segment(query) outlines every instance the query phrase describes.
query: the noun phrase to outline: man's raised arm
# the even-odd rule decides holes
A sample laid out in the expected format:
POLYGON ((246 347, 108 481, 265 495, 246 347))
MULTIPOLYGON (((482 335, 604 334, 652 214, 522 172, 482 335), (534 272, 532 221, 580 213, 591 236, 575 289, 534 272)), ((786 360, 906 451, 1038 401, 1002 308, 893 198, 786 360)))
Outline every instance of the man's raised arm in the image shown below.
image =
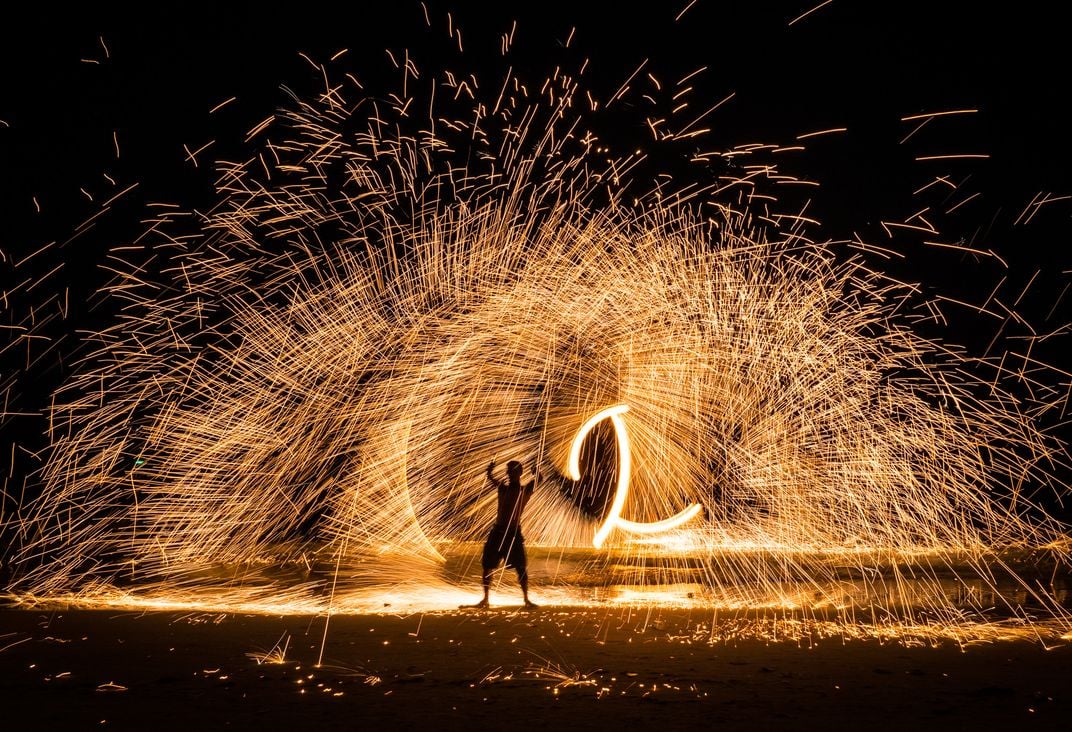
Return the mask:
POLYGON ((533 479, 523 487, 526 493, 532 493, 536 484, 541 478, 538 467, 534 463, 533 470, 533 479))
POLYGON ((488 480, 497 487, 500 486, 500 481, 495 478, 493 474, 493 470, 495 466, 495 462, 494 460, 489 463, 487 468, 486 473, 488 480))

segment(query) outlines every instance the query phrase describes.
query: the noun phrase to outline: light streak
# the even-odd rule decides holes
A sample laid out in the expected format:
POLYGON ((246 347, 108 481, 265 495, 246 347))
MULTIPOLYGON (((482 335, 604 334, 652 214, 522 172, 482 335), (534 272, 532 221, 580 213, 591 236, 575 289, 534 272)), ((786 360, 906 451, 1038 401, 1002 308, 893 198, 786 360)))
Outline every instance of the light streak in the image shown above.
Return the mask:
POLYGON ((800 21, 833 2, 833 0, 825 0, 818 5, 811 8, 788 22, 788 26, 792 26, 800 21))
POLYGON ((825 135, 846 132, 848 128, 842 127, 835 128, 830 128, 802 134, 796 136, 796 140, 803 140, 825 135))
POLYGON ((902 117, 900 121, 911 121, 925 119, 925 120, 943 116, 966 114, 973 114, 978 112, 978 109, 964 109, 950 110, 931 113, 924 113, 902 117))
POLYGON ((914 159, 917 161, 930 161, 943 160, 966 159, 989 159, 991 155, 987 154, 965 153, 963 154, 945 154, 918 156, 914 159))

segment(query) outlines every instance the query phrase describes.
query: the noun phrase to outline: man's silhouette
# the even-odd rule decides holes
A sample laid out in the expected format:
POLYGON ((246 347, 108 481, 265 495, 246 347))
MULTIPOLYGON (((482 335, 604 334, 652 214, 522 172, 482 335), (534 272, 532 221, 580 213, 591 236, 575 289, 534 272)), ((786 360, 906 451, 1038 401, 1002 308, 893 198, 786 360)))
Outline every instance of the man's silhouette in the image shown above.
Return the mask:
POLYGON ((492 574, 505 559, 507 569, 512 567, 516 570, 524 598, 525 607, 530 608, 536 607, 528 598, 527 562, 520 522, 526 504, 533 491, 538 476, 523 486, 521 482, 522 464, 517 461, 510 461, 507 465, 507 481, 496 479, 493 474, 495 462, 491 461, 487 469, 487 478, 497 489, 497 517, 485 544, 482 555, 483 598, 475 607, 487 608, 489 604, 489 591, 492 574))

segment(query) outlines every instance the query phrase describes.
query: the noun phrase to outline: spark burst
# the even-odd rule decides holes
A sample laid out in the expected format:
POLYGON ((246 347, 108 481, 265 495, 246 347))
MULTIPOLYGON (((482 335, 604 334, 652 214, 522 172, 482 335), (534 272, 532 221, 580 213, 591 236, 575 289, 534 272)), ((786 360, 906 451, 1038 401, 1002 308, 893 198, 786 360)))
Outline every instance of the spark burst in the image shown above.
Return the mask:
MULTIPOLYGON (((697 185, 641 175, 657 150, 702 138, 701 119, 651 118, 652 148, 612 157, 585 117, 627 96, 628 83, 601 103, 576 78, 558 70, 537 89, 509 74, 487 97, 472 76, 421 72, 411 60, 392 55, 403 89, 380 100, 366 95, 354 77, 313 62, 325 85, 249 131, 255 148, 244 162, 217 162, 217 204, 206 213, 154 208, 143 261, 130 261, 107 291, 123 312, 112 326, 92 335, 79 371, 55 396, 38 496, 17 514, 19 599, 334 612, 393 597, 446 592, 447 566, 487 529, 496 508, 483 476, 489 460, 519 459, 544 474, 525 516, 525 534, 560 568, 542 579, 548 597, 594 574, 646 587, 623 601, 657 600, 666 588, 689 584, 704 604, 735 608, 826 608, 898 626, 922 607, 954 623, 996 603, 1021 619, 1029 603, 1064 622, 1065 612, 1049 586, 1010 566, 1002 550, 1049 548, 1058 563, 1067 561, 1066 530, 1032 502, 1038 488, 1063 493, 1064 448, 1036 425, 1036 416, 1062 398, 1039 377, 1033 404, 1018 394, 1016 373, 918 334, 906 312, 919 294, 868 264, 869 245, 818 240, 803 210, 779 212, 766 184, 803 183, 763 163, 697 185), (627 530, 650 524, 661 531, 639 537, 627 530), (949 583, 965 567, 974 579, 949 583), (998 589, 1006 573, 1018 589, 998 589)), ((699 155, 704 161, 796 148, 757 145, 699 155)), ((937 236, 930 222, 911 219, 899 225, 937 236)), ((676 100, 687 92, 688 77, 662 93, 676 100)))

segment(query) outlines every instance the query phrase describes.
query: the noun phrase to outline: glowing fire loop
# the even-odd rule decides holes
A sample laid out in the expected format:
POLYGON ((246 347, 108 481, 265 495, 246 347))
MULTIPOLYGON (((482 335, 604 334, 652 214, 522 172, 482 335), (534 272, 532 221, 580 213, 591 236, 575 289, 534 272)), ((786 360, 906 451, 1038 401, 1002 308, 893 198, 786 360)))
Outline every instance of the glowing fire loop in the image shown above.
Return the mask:
POLYGON ((622 415, 629 410, 628 405, 616 405, 600 411, 587 420, 578 431, 571 445, 568 464, 568 476, 575 481, 581 480, 580 455, 585 438, 596 425, 606 419, 610 420, 614 428, 618 451, 618 473, 616 490, 609 512, 593 537, 593 547, 601 548, 612 529, 619 528, 630 533, 653 534, 668 531, 681 525, 697 515, 702 509, 702 505, 694 503, 672 517, 652 522, 636 522, 622 518, 621 514, 628 495, 632 461, 629 439, 625 421, 622 415))

